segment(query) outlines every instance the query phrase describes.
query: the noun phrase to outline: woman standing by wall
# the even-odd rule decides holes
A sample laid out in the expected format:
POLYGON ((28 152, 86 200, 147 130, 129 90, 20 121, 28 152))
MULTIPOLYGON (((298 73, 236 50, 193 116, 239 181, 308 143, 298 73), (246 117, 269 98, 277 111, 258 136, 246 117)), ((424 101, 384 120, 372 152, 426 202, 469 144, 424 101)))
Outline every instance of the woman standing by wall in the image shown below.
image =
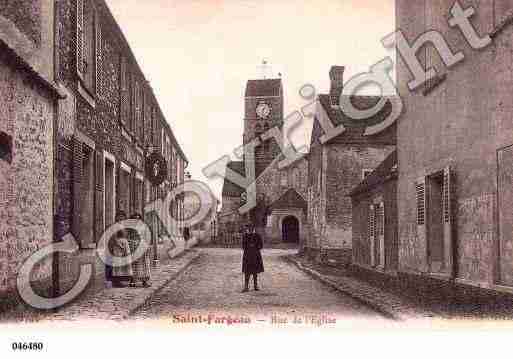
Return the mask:
MULTIPOLYGON (((124 286, 121 282, 133 281, 133 274, 131 262, 131 252, 129 243, 127 239, 128 234, 126 230, 121 230, 115 234, 113 238, 109 242, 109 249, 113 257, 119 257, 124 258, 127 263, 130 264, 119 266, 112 266, 112 280, 113 286, 118 288, 124 286)), ((115 219, 117 224, 127 219, 125 212, 119 211, 116 215, 115 219)))
MULTIPOLYGON (((135 287, 137 281, 141 282, 144 287, 150 287, 151 271, 151 263, 149 247, 150 249, 150 243, 146 243, 147 248, 141 257, 134 260, 132 264, 133 277, 130 286, 135 287)), ((129 236, 129 242, 131 253, 135 253, 139 246, 143 244, 142 241, 148 241, 148 239, 140 237, 139 234, 132 230, 131 229, 129 236)), ((134 213, 131 217, 131 219, 140 220, 142 221, 142 215, 138 213, 134 213)))

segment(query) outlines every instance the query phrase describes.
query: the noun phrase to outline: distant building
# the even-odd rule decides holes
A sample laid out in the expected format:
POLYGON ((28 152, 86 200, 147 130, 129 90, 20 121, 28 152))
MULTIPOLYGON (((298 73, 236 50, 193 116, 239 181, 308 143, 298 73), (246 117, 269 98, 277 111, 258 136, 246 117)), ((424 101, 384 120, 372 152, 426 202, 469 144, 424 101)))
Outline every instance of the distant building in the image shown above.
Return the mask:
MULTIPOLYGON (((218 209, 220 202, 212 193, 212 206, 209 210, 206 216, 197 223, 189 227, 191 235, 197 239, 201 244, 205 244, 216 241, 218 233, 218 209)), ((185 220, 192 220, 200 211, 201 202, 198 196, 193 194, 186 194, 184 198, 184 209, 185 213, 184 216, 185 220)))
MULTIPOLYGON (((262 142, 255 150, 256 194, 259 205, 267 207, 265 235, 267 242, 279 243, 286 242, 298 244, 305 241, 308 230, 306 226, 306 198, 308 162, 306 156, 285 168, 280 169, 278 163, 283 157, 281 150, 284 145, 284 140, 281 136, 279 139, 270 139, 262 142)), ((243 144, 247 144, 256 138, 259 138, 270 129, 275 128, 282 130, 284 118, 283 107, 283 88, 281 79, 264 79, 260 80, 249 80, 246 87, 243 144)), ((241 215, 238 211, 243 204, 243 196, 246 191, 226 178, 223 187, 222 209, 219 215, 219 227, 220 239, 231 243, 235 243, 240 240, 240 230, 242 225, 250 221, 250 213, 241 215)), ((230 162, 228 167, 241 175, 245 176, 245 160, 230 162)))
MULTIPOLYGON (((349 262, 351 257, 352 239, 352 207, 349 195, 352 189, 357 185, 381 163, 396 147, 396 125, 391 126, 379 134, 364 137, 365 126, 381 121, 390 113, 391 107, 389 103, 376 115, 365 121, 351 119, 340 109, 340 95, 342 95, 344 66, 333 66, 330 71, 331 86, 330 94, 320 94, 312 132, 309 159, 308 188, 308 222, 309 234, 302 248, 308 256, 322 260, 333 256, 340 261, 349 262), (319 121, 330 121, 334 126, 343 125, 346 131, 322 144, 321 138, 324 134, 319 121)), ((371 96, 355 96, 350 99, 355 107, 364 109, 374 106, 380 98, 371 96)))

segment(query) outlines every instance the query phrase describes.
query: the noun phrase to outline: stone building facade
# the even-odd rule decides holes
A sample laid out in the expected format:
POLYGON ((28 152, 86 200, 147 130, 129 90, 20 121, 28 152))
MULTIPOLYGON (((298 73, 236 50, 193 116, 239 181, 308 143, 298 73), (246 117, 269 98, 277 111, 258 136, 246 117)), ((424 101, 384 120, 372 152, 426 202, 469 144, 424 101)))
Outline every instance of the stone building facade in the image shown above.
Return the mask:
MULTIPOLYGON (((283 159, 282 149, 286 145, 282 133, 284 118, 283 100, 284 94, 281 79, 248 80, 245 95, 245 110, 243 142, 244 146, 256 138, 261 139, 261 144, 255 148, 256 195, 258 203, 263 204, 268 210, 265 231, 265 239, 267 243, 277 243, 288 242, 297 244, 306 240, 307 229, 306 224, 306 201, 308 164, 307 155, 297 161, 281 169, 279 164, 283 159), (280 136, 264 140, 262 136, 273 128, 279 129, 280 136)), ((219 241, 238 242, 240 238, 240 231, 242 224, 250 222, 249 213, 241 215, 238 210, 243 205, 242 198, 245 190, 225 178, 223 190, 222 208, 219 215, 219 241)), ((245 160, 229 162, 228 167, 244 177, 246 173, 245 160)))
MULTIPOLYGON (((16 285, 17 275, 24 262, 31 254, 52 243, 54 230, 52 209, 54 208, 53 188, 54 158, 54 137, 57 102, 63 95, 54 82, 54 39, 53 24, 54 0, 21 0, 16 2, 0 1, 0 310, 18 301, 16 285)), ((32 285, 47 295, 52 294, 52 269, 55 258, 50 256, 38 264, 31 276, 32 285)))
POLYGON ((308 233, 307 220, 307 204, 306 200, 307 192, 308 156, 305 154, 302 158, 284 168, 280 169, 279 166, 280 160, 284 159, 283 155, 278 156, 278 160, 273 162, 257 180, 257 193, 264 193, 266 197, 269 208, 268 216, 265 231, 266 237, 269 242, 275 243, 304 244, 308 233))
MULTIPOLYGON (((61 0, 56 3, 56 78, 66 91, 67 98, 59 102, 56 145, 56 181, 55 238, 58 242, 68 233, 72 233, 81 247, 77 254, 60 256, 58 278, 62 292, 78 275, 79 263, 94 263, 96 283, 102 287, 104 280, 104 265, 99 262, 95 252, 96 246, 105 229, 113 224, 116 212, 121 210, 130 215, 136 212, 143 214, 145 204, 163 197, 178 185, 184 182, 184 171, 187 165, 187 160, 162 112, 154 93, 137 62, 126 39, 104 0, 61 0), (157 188, 151 185, 145 175, 145 158, 152 152, 159 152, 166 160, 168 168, 164 183, 157 188)), ((162 259, 170 246, 170 234, 165 232, 165 227, 154 219, 150 222, 153 231, 152 246, 154 259, 162 259)), ((183 199, 178 198, 173 204, 169 218, 163 218, 164 223, 172 217, 179 219, 183 218, 183 199)))
MULTIPOLYGON (((465 60, 450 69, 446 68, 434 47, 430 44, 417 53, 418 60, 427 68, 433 66, 440 75, 445 74, 447 78, 429 93, 410 92, 406 86, 413 77, 402 58, 398 57, 398 84, 407 111, 398 124, 398 153, 399 167, 398 192, 399 270, 410 280, 421 286, 429 281, 445 286, 455 284, 469 287, 511 292, 513 285, 513 220, 512 203, 513 136, 511 90, 513 82, 511 42, 513 29, 510 25, 513 2, 506 0, 480 1, 471 20, 479 36, 492 35, 492 44, 480 50, 472 49, 458 29, 450 27, 447 20, 454 2, 447 0, 437 2, 396 0, 397 27, 402 29, 406 37, 412 41, 425 31, 435 29, 443 35, 453 50, 464 52, 465 60)), ((464 1, 464 7, 477 3, 464 1)))
MULTIPOLYGON (((342 92, 344 67, 340 66, 333 66, 330 71, 331 86, 330 94, 319 95, 311 139, 309 158, 308 187, 308 221, 309 235, 302 249, 308 256, 321 260, 336 256, 337 261, 349 262, 351 258, 352 238, 352 207, 349 195, 352 189, 377 167, 395 148, 396 140, 396 127, 392 126, 377 135, 363 136, 366 126, 379 122, 390 113, 391 107, 389 102, 379 113, 366 121, 356 121, 346 116, 340 107, 340 96, 342 92), (343 125, 346 131, 324 143, 320 140, 324 134, 321 125, 322 121, 330 121, 333 126, 343 125)), ((355 106, 362 109, 373 107, 380 98, 367 96, 355 96, 350 99, 355 106)))
POLYGON ((356 187, 350 193, 352 204, 352 264, 369 270, 393 274, 397 271, 398 261, 397 209, 397 152, 394 151, 369 175, 356 187))

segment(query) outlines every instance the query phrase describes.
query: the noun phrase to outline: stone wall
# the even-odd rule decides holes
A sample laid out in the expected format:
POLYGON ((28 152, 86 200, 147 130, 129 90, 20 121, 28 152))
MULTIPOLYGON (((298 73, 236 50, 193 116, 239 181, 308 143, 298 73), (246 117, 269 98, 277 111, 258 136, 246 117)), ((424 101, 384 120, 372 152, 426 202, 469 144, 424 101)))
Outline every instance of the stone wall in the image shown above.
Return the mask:
POLYGON ((326 174, 326 191, 330 194, 326 198, 326 219, 327 223, 326 234, 326 243, 328 247, 343 248, 351 248, 352 236, 352 209, 350 196, 348 196, 352 189, 358 185, 363 179, 363 170, 372 170, 378 166, 393 150, 394 146, 348 145, 328 145, 327 161, 324 173, 326 174))
MULTIPOLYGON (((0 158, 0 298, 4 298, 9 292, 12 300, 16 284, 16 276, 21 266, 30 255, 52 242, 53 234, 53 140, 55 101, 55 95, 51 93, 35 79, 35 75, 26 72, 4 52, 0 56, 0 131, 12 137, 12 159, 10 163, 0 158)), ((52 256, 41 262, 34 271, 32 280, 51 283, 52 256)))
MULTIPOLYGON (((492 45, 483 50, 474 50, 467 44, 459 30, 448 27, 447 16, 454 1, 444 0, 435 4, 425 1, 416 2, 397 0, 397 24, 409 39, 415 39, 426 30, 437 29, 443 34, 454 51, 462 50, 466 59, 448 71, 433 48, 419 52, 419 59, 425 64, 434 66, 439 72, 448 74, 447 80, 424 97, 420 92, 411 93, 405 85, 412 78, 402 59, 398 58, 398 83, 405 106, 405 113, 398 123, 398 143, 399 173, 398 210, 400 243, 399 260, 401 270, 412 273, 424 273, 429 271, 427 248, 428 239, 419 229, 416 223, 416 181, 450 165, 453 174, 452 179, 453 254, 455 265, 452 274, 460 281, 474 285, 490 287, 497 283, 513 285, 509 272, 513 266, 511 232, 498 231, 510 223, 511 201, 510 195, 511 187, 507 185, 511 166, 507 152, 498 163, 498 151, 513 144, 511 117, 513 107, 510 99, 513 76, 511 69, 512 54, 510 50, 513 31, 510 25, 500 33, 492 45)), ((510 1, 499 0, 487 2, 461 2, 465 6, 474 5, 476 12, 472 22, 479 34, 489 33, 513 6, 510 1)))
POLYGON ((363 170, 372 170, 378 166, 394 148, 393 146, 378 145, 338 144, 331 144, 314 148, 310 155, 310 182, 311 193, 309 199, 309 216, 308 220, 311 230, 311 239, 307 241, 307 246, 315 248, 350 249, 352 240, 352 208, 349 194, 353 188, 363 180, 363 170))
MULTIPOLYGON (((320 239, 323 235, 326 224, 326 193, 324 189, 323 162, 323 147, 317 139, 315 142, 311 144, 309 156, 308 183, 308 211, 307 220, 309 233, 305 243, 305 248, 320 248, 320 239)), ((313 138, 319 138, 318 134, 321 130, 317 121, 315 121, 313 127, 312 134, 313 138)))

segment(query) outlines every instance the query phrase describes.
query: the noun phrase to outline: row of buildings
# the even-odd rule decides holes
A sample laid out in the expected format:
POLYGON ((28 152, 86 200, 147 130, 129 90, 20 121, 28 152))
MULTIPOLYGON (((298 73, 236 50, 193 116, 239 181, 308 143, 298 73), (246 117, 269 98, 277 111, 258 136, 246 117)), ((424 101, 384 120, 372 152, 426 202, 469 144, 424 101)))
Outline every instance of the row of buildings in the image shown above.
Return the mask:
MULTIPOLYGON (((185 171, 188 161, 172 131, 170 120, 165 118, 154 93, 120 28, 104 0, 20 0, 6 3, 0 8, 0 205, 0 296, 3 304, 16 299, 16 275, 24 261, 33 253, 71 233, 79 244, 79 250, 73 254, 59 253, 49 256, 36 267, 32 274, 33 285, 43 292, 56 295, 67 290, 78 277, 80 263, 93 263, 95 270, 92 288, 103 287, 105 280, 105 268, 96 255, 96 246, 105 229, 114 223, 116 212, 122 210, 128 214, 143 213, 145 204, 162 197, 185 180, 185 171), (163 184, 154 187, 145 174, 146 157, 156 151, 166 159, 167 167, 163 184)), ((172 245, 164 226, 169 218, 163 218, 164 225, 156 219, 152 221, 153 236, 152 241, 153 259, 162 259, 172 245)), ((169 215, 183 220, 184 212, 183 198, 176 198, 169 215)))
MULTIPOLYGON (((492 44, 477 51, 466 41, 463 33, 449 23, 454 1, 416 1, 396 0, 397 26, 414 47, 414 40, 429 30, 436 30, 446 39, 451 49, 462 51, 466 60, 448 69, 433 43, 415 44, 417 58, 425 69, 436 68, 438 75, 436 85, 411 92, 407 85, 414 77, 402 56, 397 56, 397 85, 405 111, 397 122, 378 134, 365 136, 365 127, 382 121, 390 113, 392 97, 381 111, 365 121, 355 121, 345 115, 340 106, 340 97, 344 84, 344 66, 333 66, 330 72, 331 86, 329 94, 319 95, 309 154, 303 160, 283 169, 276 168, 277 143, 263 144, 256 151, 257 195, 268 207, 266 233, 269 242, 295 241, 303 253, 318 260, 350 263, 354 272, 376 283, 412 289, 417 298, 433 294, 459 300, 465 296, 475 303, 476 298, 492 298, 513 293, 513 136, 511 90, 513 86, 511 13, 513 2, 509 0, 479 2, 471 19, 479 36, 491 35, 492 44), (321 124, 327 119, 335 126, 343 124, 346 131, 326 142, 320 140, 324 134, 321 124)), ((260 136, 263 130, 274 125, 283 126, 283 90, 280 79, 250 80, 247 85, 244 142, 260 136)), ((223 207, 219 216, 221 232, 228 236, 237 232, 245 219, 236 211, 241 205, 242 189, 226 178, 223 190, 223 207)), ((354 96, 349 99, 356 108, 367 109, 377 103, 378 97, 354 96)), ((243 175, 245 171, 244 161, 228 163, 228 167, 243 175)))

